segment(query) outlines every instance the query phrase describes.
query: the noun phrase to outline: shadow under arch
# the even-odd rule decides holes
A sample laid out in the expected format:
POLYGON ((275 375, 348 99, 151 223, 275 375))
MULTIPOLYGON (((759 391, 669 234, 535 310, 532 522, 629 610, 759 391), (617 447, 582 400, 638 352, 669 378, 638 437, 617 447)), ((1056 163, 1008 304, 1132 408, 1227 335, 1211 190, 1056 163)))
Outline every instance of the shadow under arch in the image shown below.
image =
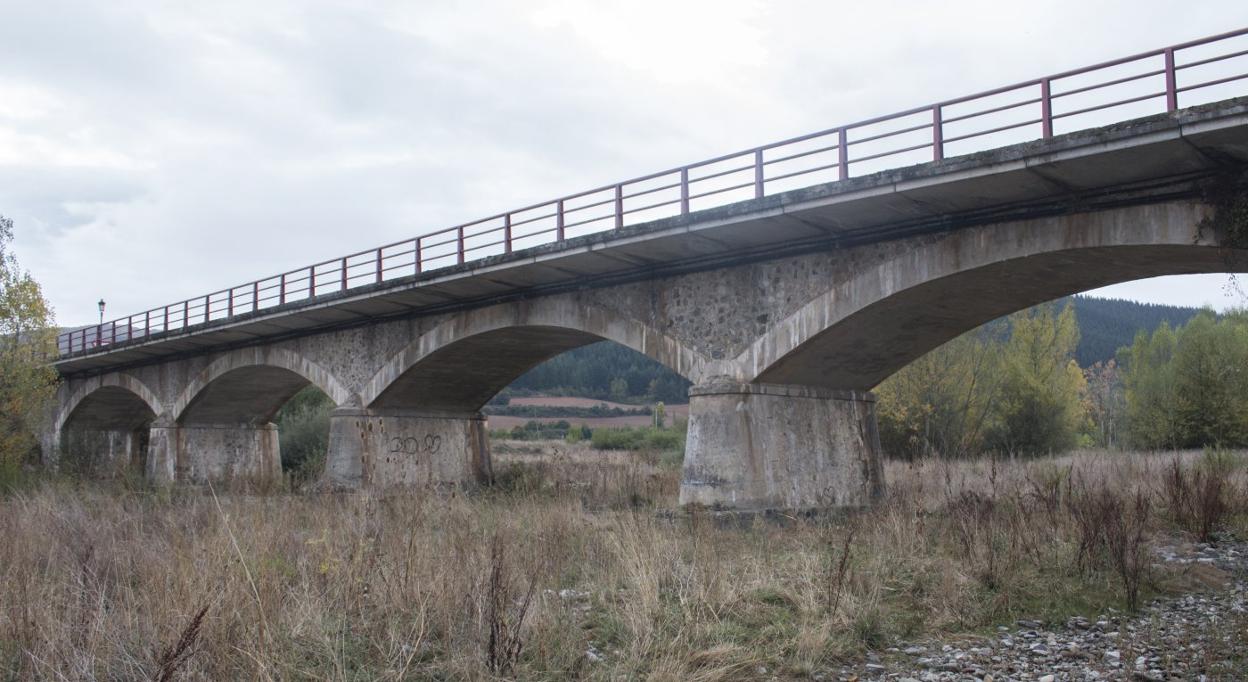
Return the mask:
POLYGON ((919 357, 959 335, 992 320, 1043 302, 1113 284, 1157 276, 1248 271, 1248 251, 1233 251, 1220 247, 1197 227, 1209 208, 1193 202, 1175 202, 969 228, 948 234, 866 270, 815 299, 771 329, 739 358, 754 382, 868 390, 919 357))
POLYGON ((698 375, 708 359, 642 323, 620 317, 593 306, 568 301, 536 302, 521 305, 509 304, 463 313, 420 336, 379 369, 361 395, 363 406, 370 408, 475 413, 503 388, 535 366, 562 353, 603 340, 612 341, 646 355, 688 379, 698 375))
POLYGON ((138 379, 126 374, 109 374, 91 380, 72 394, 55 422, 55 446, 58 450, 57 459, 62 466, 88 474, 110 476, 129 471, 137 473, 145 471, 149 464, 149 429, 162 413, 160 401, 150 389, 138 379))
POLYGON ((178 423, 229 423, 258 425, 270 422, 283 405, 308 384, 315 385, 338 405, 350 403, 352 394, 328 371, 294 352, 276 348, 248 348, 233 351, 217 359, 192 379, 171 407, 170 415, 178 423))

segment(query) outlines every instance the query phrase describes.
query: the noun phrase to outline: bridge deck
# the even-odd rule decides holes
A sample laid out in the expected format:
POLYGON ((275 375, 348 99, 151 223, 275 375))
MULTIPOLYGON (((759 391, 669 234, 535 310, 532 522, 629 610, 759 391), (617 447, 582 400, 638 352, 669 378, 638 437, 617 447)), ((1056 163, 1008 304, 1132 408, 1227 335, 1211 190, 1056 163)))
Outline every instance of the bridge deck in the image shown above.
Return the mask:
POLYGON ((828 248, 989 221, 1014 213, 1068 210, 1073 202, 1085 207, 1110 190, 1166 191, 1195 178, 1248 162, 1248 98, 1241 98, 1018 145, 815 186, 537 247, 287 304, 76 353, 53 364, 64 375, 155 361, 171 356, 242 345, 388 317, 430 313, 567 288, 601 285, 628 279, 768 257, 814 248, 828 248))

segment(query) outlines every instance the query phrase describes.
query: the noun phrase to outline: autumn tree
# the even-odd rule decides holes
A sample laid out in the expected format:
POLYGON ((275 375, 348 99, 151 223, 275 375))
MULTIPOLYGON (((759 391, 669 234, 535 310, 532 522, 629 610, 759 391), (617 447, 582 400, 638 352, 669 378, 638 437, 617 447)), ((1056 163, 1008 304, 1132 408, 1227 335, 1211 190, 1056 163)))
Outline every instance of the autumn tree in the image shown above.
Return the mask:
POLYGON ((52 313, 37 282, 27 273, 21 270, 11 249, 13 222, 0 215, 0 473, 11 473, 35 451, 37 440, 35 434, 55 389, 56 374, 46 363, 47 356, 55 351, 55 331, 52 313))
POLYGON ((1079 435, 1085 425, 1086 416, 1081 399, 1085 388, 1083 374, 1073 357, 1080 335, 1073 308, 1069 304, 1059 312, 1053 304, 1047 304, 1010 316, 1010 336, 1002 352, 1001 387, 989 433, 989 447, 1014 454, 1036 455, 1067 450, 1075 446, 1079 435))

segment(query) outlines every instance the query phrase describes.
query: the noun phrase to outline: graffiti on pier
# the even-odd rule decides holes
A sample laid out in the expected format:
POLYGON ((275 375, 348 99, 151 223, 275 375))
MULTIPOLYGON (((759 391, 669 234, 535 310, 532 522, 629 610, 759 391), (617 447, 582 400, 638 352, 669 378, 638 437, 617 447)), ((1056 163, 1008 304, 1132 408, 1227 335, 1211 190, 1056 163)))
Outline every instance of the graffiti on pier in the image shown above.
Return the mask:
POLYGON ((390 440, 390 453, 414 455, 423 454, 435 454, 439 451, 442 440, 441 436, 433 434, 427 434, 423 438, 413 437, 395 437, 390 440))

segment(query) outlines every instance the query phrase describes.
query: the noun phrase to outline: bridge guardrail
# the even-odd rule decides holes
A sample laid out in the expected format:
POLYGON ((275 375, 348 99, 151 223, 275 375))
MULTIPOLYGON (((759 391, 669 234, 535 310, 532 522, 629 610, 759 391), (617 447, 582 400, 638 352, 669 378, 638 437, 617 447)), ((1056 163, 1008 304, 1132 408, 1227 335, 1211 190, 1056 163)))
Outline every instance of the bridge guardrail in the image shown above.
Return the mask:
POLYGON ((531 247, 702 209, 872 172, 1037 139, 1178 108, 1216 100, 1243 93, 1232 88, 1248 77, 1248 32, 1245 28, 779 141, 523 207, 439 231, 355 253, 59 335, 56 348, 60 357, 85 355, 301 301, 305 301, 531 247), (1189 102, 1197 92, 1204 99, 1189 102))

